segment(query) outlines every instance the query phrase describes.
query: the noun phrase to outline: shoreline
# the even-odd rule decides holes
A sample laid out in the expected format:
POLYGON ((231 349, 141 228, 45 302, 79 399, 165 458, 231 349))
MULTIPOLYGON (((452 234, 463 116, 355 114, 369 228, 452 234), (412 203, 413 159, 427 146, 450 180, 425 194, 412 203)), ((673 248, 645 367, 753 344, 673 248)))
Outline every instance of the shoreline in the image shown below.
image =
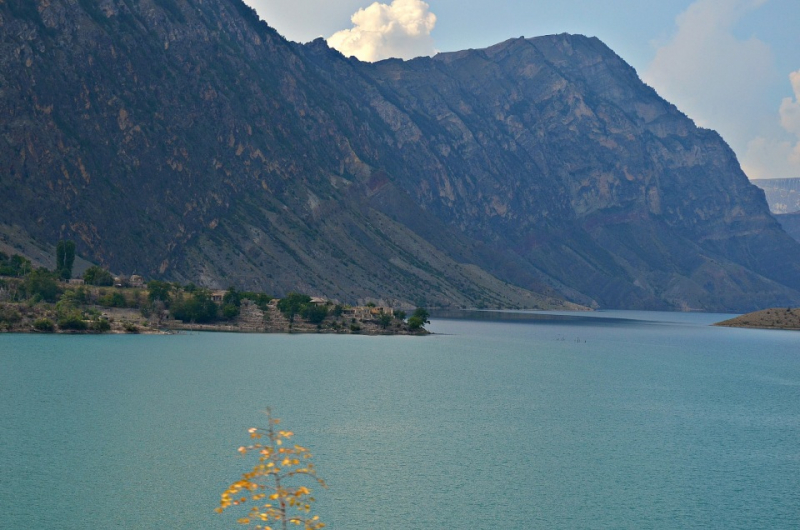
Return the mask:
POLYGON ((188 323, 168 318, 144 317, 140 310, 132 308, 111 308, 92 305, 80 306, 84 309, 92 311, 100 317, 95 320, 82 320, 83 329, 61 328, 57 326, 57 312, 54 306, 47 304, 28 305, 23 303, 0 303, 0 334, 7 333, 77 335, 165 335, 183 332, 246 333, 261 334, 322 334, 384 336, 400 335, 415 336, 425 336, 431 333, 423 328, 411 329, 406 322, 396 319, 384 327, 376 319, 362 316, 330 315, 318 324, 307 322, 297 316, 291 321, 277 309, 270 307, 263 309, 248 301, 243 301, 241 313, 232 319, 207 323, 188 323), (48 320, 50 328, 37 330, 35 324, 42 320, 48 320), (101 320, 106 323, 101 326, 97 325, 101 320))
POLYGON ((800 331, 800 308, 772 308, 749 313, 727 320, 713 324, 713 326, 752 329, 778 330, 793 331, 800 331))

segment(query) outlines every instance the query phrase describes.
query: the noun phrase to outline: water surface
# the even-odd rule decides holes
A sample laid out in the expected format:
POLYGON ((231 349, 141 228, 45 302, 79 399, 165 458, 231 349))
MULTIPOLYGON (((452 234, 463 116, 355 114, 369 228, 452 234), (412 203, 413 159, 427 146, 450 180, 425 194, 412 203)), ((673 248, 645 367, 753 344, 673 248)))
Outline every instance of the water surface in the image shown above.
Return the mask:
POLYGON ((799 333, 708 327, 729 315, 600 312, 589 314, 552 314, 545 319, 516 314, 510 319, 434 319, 431 337, 199 334, 168 336, 0 336, 0 526, 7 528, 233 528, 237 514, 213 515, 220 491, 248 465, 234 450, 246 441, 246 428, 263 423, 259 410, 268 405, 315 455, 315 463, 331 488, 318 493, 317 513, 334 529, 709 528, 797 528, 800 524, 800 345, 799 333))

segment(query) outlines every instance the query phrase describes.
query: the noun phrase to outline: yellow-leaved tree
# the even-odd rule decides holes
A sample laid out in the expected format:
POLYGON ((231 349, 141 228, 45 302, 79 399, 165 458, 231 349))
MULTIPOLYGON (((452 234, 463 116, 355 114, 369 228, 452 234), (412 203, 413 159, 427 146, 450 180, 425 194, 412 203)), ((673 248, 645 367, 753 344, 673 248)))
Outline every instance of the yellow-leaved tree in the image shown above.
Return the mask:
POLYGON ((221 495, 220 506, 215 510, 219 513, 232 506, 252 504, 247 516, 239 519, 237 523, 251 526, 259 530, 286 530, 290 524, 309 530, 318 530, 325 526, 316 515, 311 515, 311 505, 314 501, 309 487, 297 483, 314 482, 326 488, 325 482, 317 476, 308 449, 290 442, 294 434, 277 428, 280 422, 267 408, 268 425, 266 429, 254 428, 248 429, 252 440, 261 440, 237 449, 241 455, 256 455, 259 460, 252 470, 243 474, 241 479, 231 484, 221 495))

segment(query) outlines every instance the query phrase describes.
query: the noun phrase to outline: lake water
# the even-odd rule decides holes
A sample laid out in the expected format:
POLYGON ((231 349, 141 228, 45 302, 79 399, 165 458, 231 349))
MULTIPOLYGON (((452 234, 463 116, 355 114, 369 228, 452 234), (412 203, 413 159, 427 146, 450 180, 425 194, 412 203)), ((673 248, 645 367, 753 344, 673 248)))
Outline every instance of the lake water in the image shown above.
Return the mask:
POLYGON ((431 337, 197 334, 166 336, 0 336, 0 527, 11 529, 212 529, 233 528, 241 512, 212 513, 225 486, 253 464, 235 453, 247 440, 246 428, 265 424, 261 411, 268 405, 313 453, 318 470, 331 487, 317 492, 316 511, 331 529, 507 529, 646 528, 795 529, 800 527, 800 333, 708 327, 725 315, 628 312, 600 312, 578 318, 556 314, 537 320, 526 314, 483 315, 484 319, 434 319, 431 337))

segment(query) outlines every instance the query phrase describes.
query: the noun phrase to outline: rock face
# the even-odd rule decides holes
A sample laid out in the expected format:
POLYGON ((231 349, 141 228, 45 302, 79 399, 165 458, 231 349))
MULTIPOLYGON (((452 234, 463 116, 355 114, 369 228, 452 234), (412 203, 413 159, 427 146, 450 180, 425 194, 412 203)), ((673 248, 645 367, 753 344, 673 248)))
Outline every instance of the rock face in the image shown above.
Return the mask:
POLYGON ((349 301, 373 297, 442 305, 568 307, 559 300, 600 307, 731 310, 800 303, 800 248, 770 215, 763 192, 748 182, 730 149, 715 132, 701 129, 639 80, 634 70, 597 39, 568 35, 510 40, 490 48, 370 64, 343 57, 320 40, 304 45, 287 42, 239 0, 149 0, 131 1, 0 0, 0 222, 18 225, 41 241, 70 236, 79 242, 79 252, 117 270, 225 287, 231 284, 281 294, 294 289, 349 301))

